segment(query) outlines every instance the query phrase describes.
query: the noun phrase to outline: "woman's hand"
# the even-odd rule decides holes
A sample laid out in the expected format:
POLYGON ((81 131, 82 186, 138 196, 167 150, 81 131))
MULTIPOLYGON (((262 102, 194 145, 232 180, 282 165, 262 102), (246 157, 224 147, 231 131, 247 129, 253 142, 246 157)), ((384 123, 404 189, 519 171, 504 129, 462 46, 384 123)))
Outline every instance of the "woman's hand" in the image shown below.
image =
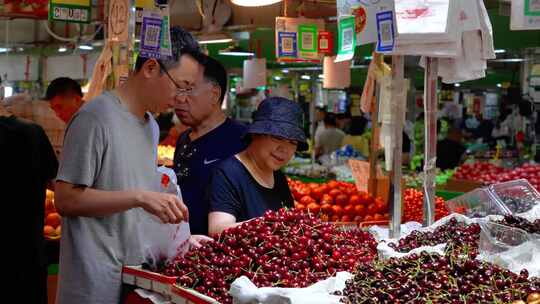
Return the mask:
POLYGON ((203 246, 204 244, 204 243, 213 241, 213 239, 204 235, 192 235, 189 240, 190 248, 199 248, 203 246))

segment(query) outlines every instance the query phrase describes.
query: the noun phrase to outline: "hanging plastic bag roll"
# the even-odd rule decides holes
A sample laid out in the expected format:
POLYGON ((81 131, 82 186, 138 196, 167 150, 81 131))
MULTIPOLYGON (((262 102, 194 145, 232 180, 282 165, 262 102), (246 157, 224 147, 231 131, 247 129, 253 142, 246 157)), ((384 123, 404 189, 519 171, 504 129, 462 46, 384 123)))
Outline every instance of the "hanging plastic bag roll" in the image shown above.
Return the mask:
POLYGON ((350 70, 351 65, 351 61, 334 62, 337 56, 325 56, 323 63, 323 88, 328 89, 341 89, 349 87, 351 83, 350 70))

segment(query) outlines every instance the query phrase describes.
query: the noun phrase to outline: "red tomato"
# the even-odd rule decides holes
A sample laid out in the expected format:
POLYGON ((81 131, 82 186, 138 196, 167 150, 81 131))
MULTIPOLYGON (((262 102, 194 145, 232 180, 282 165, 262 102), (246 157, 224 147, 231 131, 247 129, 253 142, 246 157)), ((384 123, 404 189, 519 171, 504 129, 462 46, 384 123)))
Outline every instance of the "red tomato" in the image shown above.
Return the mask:
POLYGON ((348 216, 354 217, 355 211, 355 206, 351 205, 346 205, 343 209, 343 211, 345 215, 350 215, 348 216))
POLYGON ((329 194, 332 198, 336 198, 338 195, 343 194, 337 189, 334 189, 330 190, 329 194))
POLYGON ((324 193, 321 188, 322 187, 318 187, 312 190, 312 196, 314 199, 319 200, 321 199, 324 193))
POLYGON ((312 213, 313 214, 317 214, 319 213, 321 208, 319 204, 315 203, 310 203, 307 207, 308 211, 312 213))
POLYGON ((346 215, 345 215, 341 218, 341 222, 350 222, 352 221, 350 216, 346 215))
POLYGON ((295 206, 295 208, 299 210, 304 211, 306 207, 305 206, 305 205, 298 203, 296 203, 295 206))
POLYGON ((364 216, 365 214, 365 207, 362 205, 357 205, 353 208, 355 208, 355 214, 358 216, 364 216))
POLYGON ((330 189, 335 189, 340 185, 335 181, 331 181, 327 184, 330 189))
POLYGON ((321 207, 321 211, 326 214, 330 214, 332 211, 332 205, 330 204, 322 204, 321 207))
POLYGON ((341 216, 343 213, 343 208, 340 206, 335 205, 333 206, 332 207, 332 214, 334 215, 341 216))
POLYGON ((315 201, 312 197, 308 196, 304 196, 300 199, 300 203, 306 206, 312 203, 315 203, 315 201))
POLYGON ((349 204, 353 205, 357 205, 360 204, 360 197, 357 195, 352 195, 349 200, 349 204))
POLYGON ((335 197, 335 201, 337 205, 344 206, 349 202, 349 200, 347 196, 343 194, 340 194, 335 197))
POLYGON ((330 195, 326 194, 324 194, 320 202, 322 203, 320 204, 327 204, 332 205, 334 204, 334 200, 330 195))

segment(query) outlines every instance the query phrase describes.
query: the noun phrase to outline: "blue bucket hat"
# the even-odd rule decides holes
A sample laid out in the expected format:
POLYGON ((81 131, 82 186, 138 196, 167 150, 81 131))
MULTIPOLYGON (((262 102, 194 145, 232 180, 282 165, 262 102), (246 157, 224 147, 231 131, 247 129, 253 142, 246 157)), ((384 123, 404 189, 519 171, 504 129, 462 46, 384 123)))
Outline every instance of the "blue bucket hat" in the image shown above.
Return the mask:
POLYGON ((298 142, 298 151, 304 151, 308 149, 308 146, 303 128, 303 112, 301 108, 296 102, 280 97, 270 97, 262 101, 254 114, 253 123, 248 126, 246 133, 247 137, 250 134, 261 134, 270 135, 298 142))

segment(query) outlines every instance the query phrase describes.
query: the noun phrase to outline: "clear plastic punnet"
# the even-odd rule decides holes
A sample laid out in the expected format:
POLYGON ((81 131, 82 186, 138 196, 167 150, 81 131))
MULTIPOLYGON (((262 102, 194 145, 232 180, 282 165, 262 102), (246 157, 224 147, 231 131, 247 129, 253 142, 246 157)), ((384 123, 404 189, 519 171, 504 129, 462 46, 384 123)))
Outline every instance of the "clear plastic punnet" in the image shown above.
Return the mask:
POLYGON ((517 180, 491 185, 490 190, 499 201, 509 210, 514 214, 521 215, 530 212, 534 209, 538 209, 540 206, 540 194, 525 178, 517 180))
POLYGON ((468 217, 475 218, 482 218, 491 215, 502 215, 511 214, 510 210, 500 203, 496 197, 486 188, 479 188, 446 202, 447 208, 452 212, 462 214, 468 217))
POLYGON ((481 228, 480 241, 480 252, 495 254, 506 251, 514 247, 519 246, 531 240, 529 234, 524 230, 503 225, 494 222, 481 220, 479 223, 481 228))

